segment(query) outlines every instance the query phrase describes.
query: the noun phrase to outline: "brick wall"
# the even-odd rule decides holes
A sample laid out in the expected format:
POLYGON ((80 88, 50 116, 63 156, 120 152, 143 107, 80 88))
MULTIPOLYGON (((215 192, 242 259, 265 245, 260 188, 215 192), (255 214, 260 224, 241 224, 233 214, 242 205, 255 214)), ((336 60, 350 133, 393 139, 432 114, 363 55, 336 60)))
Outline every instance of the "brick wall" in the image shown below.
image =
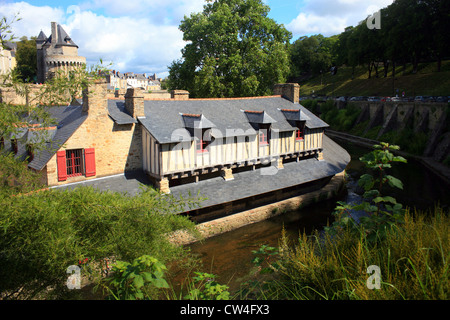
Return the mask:
POLYGON ((83 106, 83 110, 88 113, 88 117, 73 135, 68 140, 60 150, 76 149, 95 148, 96 176, 88 178, 82 176, 69 178, 63 182, 58 182, 56 153, 48 163, 46 169, 48 185, 56 185, 122 173, 126 171, 132 171, 142 169, 142 159, 141 154, 142 150, 141 131, 138 124, 118 125, 108 116, 106 92, 106 82, 103 80, 97 82, 88 89, 88 97, 84 99, 83 106))

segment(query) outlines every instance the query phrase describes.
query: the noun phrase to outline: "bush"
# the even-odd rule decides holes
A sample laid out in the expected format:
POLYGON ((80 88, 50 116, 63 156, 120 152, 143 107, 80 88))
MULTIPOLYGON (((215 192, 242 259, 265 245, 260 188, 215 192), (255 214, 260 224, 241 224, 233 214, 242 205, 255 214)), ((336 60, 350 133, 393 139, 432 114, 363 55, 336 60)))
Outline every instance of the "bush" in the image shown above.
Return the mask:
POLYGON ((43 292, 50 297, 61 297, 68 292, 65 283, 67 278, 66 269, 87 258, 92 262, 100 262, 105 258, 112 257, 129 261, 148 253, 163 262, 179 256, 183 251, 169 243, 164 235, 174 230, 184 228, 193 230, 193 224, 188 218, 173 214, 181 206, 186 205, 186 201, 158 193, 152 189, 144 189, 139 195, 132 197, 126 194, 97 191, 91 188, 78 188, 71 191, 54 190, 44 191, 26 196, 4 197, 0 202, 2 209, 0 213, 0 231, 2 235, 0 239, 0 290, 5 298, 32 298, 43 292))

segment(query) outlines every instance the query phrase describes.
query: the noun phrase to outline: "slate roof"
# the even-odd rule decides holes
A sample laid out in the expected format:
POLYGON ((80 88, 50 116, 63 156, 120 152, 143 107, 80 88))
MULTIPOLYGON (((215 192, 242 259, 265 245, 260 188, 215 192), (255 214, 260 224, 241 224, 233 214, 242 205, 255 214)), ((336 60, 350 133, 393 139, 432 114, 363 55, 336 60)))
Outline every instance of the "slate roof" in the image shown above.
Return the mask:
MULTIPOLYGON (((55 153, 59 147, 65 143, 84 121, 87 117, 87 113, 82 113, 82 106, 56 106, 47 108, 50 117, 54 119, 57 124, 56 129, 48 131, 50 137, 47 138, 46 149, 35 152, 34 159, 27 166, 36 170, 42 170, 55 153)), ((28 130, 27 135, 27 139, 35 139, 35 135, 32 131, 28 130)), ((24 144, 22 142, 22 149, 24 148, 24 144)))
POLYGON ((244 113, 246 114, 247 118, 250 123, 259 124, 271 124, 277 122, 273 118, 268 115, 266 111, 255 111, 245 110, 244 113))
POLYGON ((45 40, 43 41, 47 40, 47 37, 43 31, 41 30, 36 40, 45 40))
POLYGON ((137 123, 137 120, 127 113, 125 109, 125 105, 124 101, 114 100, 108 100, 108 111, 109 115, 113 120, 116 123, 120 125, 124 124, 128 124, 137 123))
MULTIPOLYGON (((55 44, 55 46, 74 46, 78 48, 78 47, 73 41, 67 33, 62 27, 61 25, 57 24, 57 28, 56 32, 58 33, 58 43, 55 44)), ((52 38, 53 35, 50 35, 46 40, 44 44, 51 44, 52 38)), ((38 40, 43 40, 43 37, 45 37, 45 35, 42 31, 39 35, 38 40)))
POLYGON ((258 169, 254 171, 246 171, 233 174, 234 180, 226 181, 221 177, 214 178, 193 183, 170 187, 172 196, 186 198, 197 195, 207 199, 201 202, 201 207, 203 208, 246 198, 296 186, 328 177, 331 177, 343 171, 351 160, 351 158, 348 152, 324 134, 323 145, 323 151, 324 161, 319 161, 314 158, 306 159, 299 162, 290 162, 284 164, 284 169, 279 170, 273 166, 258 169))
POLYGON ((292 109, 281 109, 287 120, 292 121, 304 121, 311 120, 305 113, 300 110, 292 109))
POLYGON ((216 126, 202 114, 181 114, 182 117, 186 128, 197 129, 204 129, 215 128, 216 126))
POLYGON ((256 135, 257 133, 255 129, 250 122, 245 111, 264 111, 263 115, 272 122, 272 130, 283 131, 292 131, 297 129, 291 125, 281 109, 296 109, 301 111, 301 115, 306 119, 306 127, 311 129, 329 127, 326 123, 299 104, 295 104, 283 98, 276 96, 270 97, 245 98, 241 99, 200 99, 178 100, 147 100, 144 102, 145 114, 146 118, 138 118, 142 124, 153 136, 160 143, 173 143, 178 142, 184 137, 189 136, 189 132, 185 129, 185 125, 182 114, 200 114, 210 120, 221 133, 223 137, 242 135, 256 135))

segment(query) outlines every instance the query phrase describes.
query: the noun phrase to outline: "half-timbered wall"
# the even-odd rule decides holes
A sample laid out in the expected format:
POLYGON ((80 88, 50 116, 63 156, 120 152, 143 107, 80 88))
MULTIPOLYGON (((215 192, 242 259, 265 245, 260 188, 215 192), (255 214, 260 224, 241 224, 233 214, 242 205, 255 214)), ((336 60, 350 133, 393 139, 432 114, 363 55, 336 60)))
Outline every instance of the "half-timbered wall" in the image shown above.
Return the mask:
POLYGON ((316 151, 322 148, 323 129, 305 129, 304 139, 300 140, 296 140, 295 131, 283 132, 272 132, 269 144, 260 146, 258 136, 254 135, 213 139, 208 148, 208 152, 198 153, 196 149, 196 141, 185 141, 176 143, 164 144, 159 144, 149 132, 142 126, 143 160, 143 167, 146 172, 155 177, 161 177, 167 175, 180 173, 220 166, 247 164, 255 164, 263 158, 284 156, 292 154, 298 154, 308 151, 316 151))

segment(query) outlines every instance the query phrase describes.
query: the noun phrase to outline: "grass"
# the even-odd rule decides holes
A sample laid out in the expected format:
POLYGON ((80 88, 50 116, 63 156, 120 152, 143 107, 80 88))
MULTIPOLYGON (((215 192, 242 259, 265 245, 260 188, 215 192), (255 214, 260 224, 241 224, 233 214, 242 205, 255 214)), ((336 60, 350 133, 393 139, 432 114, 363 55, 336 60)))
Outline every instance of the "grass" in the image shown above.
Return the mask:
POLYGON ((411 65, 407 65, 405 71, 402 66, 396 66, 396 76, 394 82, 392 78, 392 69, 388 73, 388 77, 384 78, 381 66, 378 79, 373 71, 372 78, 368 80, 368 72, 366 66, 359 66, 355 68, 355 74, 352 81, 352 67, 340 67, 337 74, 333 76, 329 73, 324 74, 323 77, 317 76, 303 83, 300 83, 300 95, 302 96, 314 94, 318 95, 335 96, 395 96, 397 88, 400 95, 404 90, 407 96, 426 95, 438 96, 442 95, 446 96, 450 95, 450 60, 442 61, 442 67, 441 72, 436 72, 436 63, 434 62, 419 64, 417 73, 413 74, 411 65))
POLYGON ((292 245, 284 235, 281 240, 279 268, 263 286, 258 287, 257 297, 262 299, 337 300, 448 300, 449 282, 448 274, 450 245, 449 240, 449 215, 440 208, 435 208, 434 212, 425 213, 421 212, 407 213, 404 224, 398 226, 376 245, 369 245, 364 238, 344 231, 338 238, 318 233, 312 236, 303 235, 292 245), (366 270, 372 265, 380 267, 381 285, 380 289, 369 289, 368 282, 370 275, 366 270))

